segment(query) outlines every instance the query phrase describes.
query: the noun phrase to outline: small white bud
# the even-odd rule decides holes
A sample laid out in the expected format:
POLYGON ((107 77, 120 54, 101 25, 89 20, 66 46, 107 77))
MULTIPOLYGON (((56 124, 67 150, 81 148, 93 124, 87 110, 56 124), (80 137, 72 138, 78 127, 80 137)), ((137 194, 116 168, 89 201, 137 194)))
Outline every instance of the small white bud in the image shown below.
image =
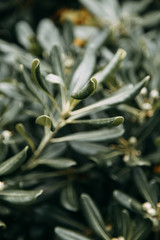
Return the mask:
POLYGON ((12 136, 12 132, 11 132, 7 130, 6 130, 2 132, 2 134, 4 138, 4 139, 8 139, 12 136))
POLYGON ((137 142, 137 138, 133 136, 129 138, 129 143, 133 145, 135 145, 137 142))
POLYGON ((152 108, 151 104, 149 103, 144 103, 143 105, 143 109, 146 110, 151 110, 152 108))
POLYGON ((151 208, 147 210, 147 213, 152 216, 154 217, 154 215, 155 217, 157 213, 155 209, 153 208, 151 208))
POLYGON ((154 99, 158 99, 159 97, 159 92, 155 89, 153 89, 150 93, 150 97, 154 99))
POLYGON ((140 93, 142 96, 146 96, 148 91, 146 87, 143 87, 140 92, 140 93))
POLYGON ((65 67, 69 68, 73 66, 74 64, 74 60, 70 57, 66 57, 65 62, 65 67))
POLYGON ((128 162, 130 160, 130 156, 128 155, 124 155, 123 160, 124 162, 128 162))
POLYGON ((150 209, 152 209, 152 207, 151 203, 147 202, 146 202, 142 204, 142 208, 147 211, 150 209))

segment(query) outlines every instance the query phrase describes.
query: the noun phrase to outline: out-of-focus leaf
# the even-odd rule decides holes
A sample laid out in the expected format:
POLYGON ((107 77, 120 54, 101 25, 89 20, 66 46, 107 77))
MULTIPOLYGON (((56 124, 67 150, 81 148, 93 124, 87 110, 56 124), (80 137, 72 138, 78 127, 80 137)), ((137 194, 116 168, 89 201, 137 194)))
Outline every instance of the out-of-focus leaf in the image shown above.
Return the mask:
POLYGON ((64 82, 65 78, 65 73, 64 66, 62 58, 62 53, 60 47, 56 45, 54 45, 51 51, 51 55, 50 56, 52 65, 53 73, 59 76, 64 82))
POLYGON ((125 57, 126 56, 126 52, 122 49, 119 49, 116 53, 112 59, 106 67, 95 74, 94 77, 95 79, 96 77, 97 81, 98 84, 104 81, 104 80, 107 81, 109 79, 110 75, 114 73, 119 67, 121 63, 125 57))
POLYGON ((121 204, 125 207, 126 207, 131 210, 134 211, 138 212, 139 214, 143 213, 142 205, 136 200, 132 198, 126 194, 125 194, 122 192, 117 190, 116 189, 113 193, 115 199, 121 204))
POLYGON ((91 78, 91 79, 82 89, 77 92, 73 92, 71 96, 73 98, 79 100, 81 100, 88 97, 89 96, 93 95, 96 90, 97 84, 97 82, 95 78, 91 78))
POLYGON ((40 158, 38 159, 31 164, 30 167, 33 168, 37 166, 42 165, 50 167, 56 169, 66 169, 72 167, 76 165, 76 162, 74 160, 66 158, 49 159, 44 159, 40 158))
POLYGON ((141 20, 143 26, 147 27, 151 27, 155 25, 160 23, 160 13, 157 9, 157 11, 151 11, 148 13, 147 13, 144 15, 143 16, 141 20))
POLYGON ((57 28, 53 22, 49 19, 44 19, 42 20, 41 20, 38 26, 37 31, 37 38, 42 47, 44 48, 48 55, 49 53, 50 55, 51 50, 54 45, 57 45, 61 47, 62 49, 62 42, 60 37, 59 32, 57 28))
POLYGON ((142 0, 140 1, 136 1, 138 2, 132 1, 127 1, 122 4, 122 14, 126 15, 131 14, 136 14, 141 12, 145 10, 148 5, 153 1, 151 0, 142 0))
POLYGON ((83 88, 90 78, 92 73, 93 73, 94 68, 96 59, 95 56, 95 51, 94 49, 90 47, 91 48, 87 48, 86 52, 85 50, 85 54, 83 58, 83 59, 73 75, 70 87, 70 94, 74 93, 72 92, 77 92, 83 88))
POLYGON ((137 168, 135 169, 134 170, 134 176, 136 184, 140 192, 143 196, 145 199, 146 200, 151 203, 153 207, 156 207, 154 201, 152 200, 152 196, 149 188, 149 184, 145 175, 142 169, 141 168, 137 168))
POLYGON ((2 221, 0 219, 0 227, 4 229, 6 228, 6 224, 2 221))
POLYGON ((152 223, 148 220, 148 221, 146 220, 144 221, 142 221, 135 229, 131 238, 131 240, 141 240, 146 239, 146 238, 149 234, 151 231, 152 227, 152 223))
POLYGON ((99 141, 112 140, 117 138, 123 135, 124 133, 124 129, 119 127, 116 127, 112 129, 105 129, 105 128, 100 130, 94 131, 83 132, 71 134, 70 135, 58 138, 55 138, 50 141, 54 142, 73 141, 86 141, 90 142, 99 141))
POLYGON ((89 225, 99 238, 105 240, 110 240, 110 238, 107 233, 105 225, 101 215, 97 207, 91 198, 86 194, 82 194, 81 196, 81 200, 84 214, 87 221, 89 225))
POLYGON ((30 43, 29 38, 34 35, 34 33, 31 27, 26 21, 23 20, 19 21, 16 25, 16 29, 17 37, 20 44, 21 42, 22 46, 24 46, 27 50, 30 47, 30 43))
POLYGON ((91 240, 91 239, 86 237, 81 234, 78 233, 71 230, 66 229, 61 227, 56 227, 55 229, 55 233, 58 238, 58 239, 63 240, 91 240))
POLYGON ((85 155, 95 155, 99 153, 100 152, 107 152, 108 150, 108 148, 102 145, 93 143, 83 142, 74 141, 72 142, 71 140, 70 144, 73 149, 78 152, 85 155))
POLYGON ((24 138, 28 143, 32 150, 33 152, 35 148, 34 143, 26 131, 22 123, 18 123, 17 125, 16 123, 16 129, 24 138))
POLYGON ((92 47, 96 50, 98 50, 106 40, 108 37, 110 33, 110 31, 108 29, 104 29, 100 31, 94 35, 90 38, 87 44, 88 47, 92 47))
POLYGON ((8 146, 5 142, 0 140, 0 154, 1 152, 0 157, 0 162, 1 162, 5 159, 8 152, 8 146))
POLYGON ((106 127, 110 128, 118 126, 123 123, 124 119, 122 116, 119 116, 110 118, 95 119, 79 120, 74 120, 70 123, 73 124, 86 124, 91 125, 97 127, 106 127))
POLYGON ((36 124, 43 125, 41 126, 48 127, 50 129, 52 125, 52 122, 49 116, 45 115, 43 115, 39 116, 36 120, 36 124))
POLYGON ((58 76, 53 74, 49 74, 46 76, 46 80, 51 83, 53 84, 57 84, 64 85, 64 83, 62 79, 60 79, 62 78, 58 76))
POLYGON ((72 184, 68 183, 68 184, 61 192, 61 203, 63 206, 64 207, 68 210, 75 212, 77 211, 79 207, 78 205, 78 201, 77 196, 72 184))
POLYGON ((35 190, 31 191, 27 190, 5 190, 0 192, 0 199, 5 201, 11 204, 16 205, 25 205, 33 203, 38 197, 42 194, 43 190, 35 190))
POLYGON ((22 164, 25 161, 28 148, 28 147, 27 145, 24 149, 12 157, 5 161, 0 164, 0 176, 1 176, 12 173, 13 172, 19 168, 22 164))
POLYGON ((151 77, 147 76, 142 81, 138 83, 134 86, 131 84, 124 87, 119 90, 114 94, 111 96, 103 100, 97 102, 88 106, 72 112, 70 115, 71 115, 70 119, 74 119, 79 118, 83 116, 89 115, 89 114, 98 112, 106 109, 117 104, 120 104, 129 100, 135 97, 139 92, 147 83, 150 78, 151 77))

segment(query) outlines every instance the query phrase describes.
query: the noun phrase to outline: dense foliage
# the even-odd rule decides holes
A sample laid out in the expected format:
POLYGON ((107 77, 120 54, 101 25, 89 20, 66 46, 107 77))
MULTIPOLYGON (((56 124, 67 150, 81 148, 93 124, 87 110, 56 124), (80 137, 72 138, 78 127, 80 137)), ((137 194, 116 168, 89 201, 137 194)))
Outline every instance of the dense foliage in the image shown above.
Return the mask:
POLYGON ((160 111, 159 85, 160 67, 160 49, 159 38, 160 6, 159 1, 149 0, 133 1, 103 0, 93 0, 65 1, 28 1, 0 1, 1 24, 0 55, 0 239, 32 240, 36 239, 85 240, 93 239, 112 240, 158 240, 160 236, 160 193, 159 189, 160 181, 160 131, 159 127, 160 111))

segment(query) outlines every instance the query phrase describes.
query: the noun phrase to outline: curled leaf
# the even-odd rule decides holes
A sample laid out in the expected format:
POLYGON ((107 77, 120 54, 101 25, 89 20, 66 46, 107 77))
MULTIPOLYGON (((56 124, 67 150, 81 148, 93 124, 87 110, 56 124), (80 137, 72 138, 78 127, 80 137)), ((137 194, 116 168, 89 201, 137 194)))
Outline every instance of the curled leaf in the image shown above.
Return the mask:
POLYGON ((36 120, 36 124, 42 125, 42 126, 46 127, 51 128, 52 124, 50 117, 46 115, 43 115, 39 116, 36 120))
POLYGON ((93 95, 96 90, 97 84, 97 82, 95 78, 91 78, 91 79, 80 91, 73 93, 72 93, 71 97, 78 100, 81 100, 88 97, 89 96, 93 95))

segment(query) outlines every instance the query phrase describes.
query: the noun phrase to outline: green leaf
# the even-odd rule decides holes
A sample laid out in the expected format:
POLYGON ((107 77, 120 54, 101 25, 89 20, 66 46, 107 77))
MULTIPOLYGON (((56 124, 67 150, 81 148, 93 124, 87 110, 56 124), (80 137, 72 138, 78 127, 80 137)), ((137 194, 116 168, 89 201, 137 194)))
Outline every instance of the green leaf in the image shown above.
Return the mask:
POLYGON ((105 240, 110 240, 110 238, 107 233, 105 225, 101 215, 97 207, 90 197, 86 194, 82 194, 81 196, 81 200, 84 214, 89 225, 99 238, 105 240))
POLYGON ((36 124, 43 125, 41 126, 48 127, 50 129, 52 125, 52 122, 49 116, 45 115, 43 115, 39 116, 36 120, 36 124))
POLYGON ((102 45, 106 40, 108 37, 110 33, 111 32, 107 29, 105 27, 104 29, 99 31, 98 34, 96 31, 96 34, 90 38, 87 44, 87 47, 92 47, 97 51, 102 45))
POLYGON ((6 175, 11 173, 18 169, 23 163, 25 160, 27 156, 27 153, 28 147, 27 145, 24 149, 12 157, 5 161, 0 164, 0 176, 6 175))
POLYGON ((6 229, 4 228, 6 228, 6 224, 2 221, 0 219, 0 228, 6 229))
POLYGON ((97 84, 97 82, 95 78, 91 78, 90 80, 80 91, 72 93, 71 97, 78 100, 81 100, 88 97, 89 96, 93 95, 96 90, 97 84))
POLYGON ((1 162, 6 158, 8 151, 8 146, 6 142, 5 144, 5 142, 0 140, 0 162, 1 162))
POLYGON ((91 125, 97 127, 109 127, 109 128, 118 126, 123 123, 124 119, 122 116, 116 116, 118 117, 108 118, 95 119, 79 120, 74 120, 71 122, 69 123, 74 124, 86 124, 91 125))
POLYGON ((70 135, 58 138, 55 138, 51 140, 51 142, 55 142, 72 141, 85 141, 92 142, 97 141, 112 140, 117 138, 123 135, 124 133, 124 129, 119 127, 116 127, 112 129, 104 129, 106 128, 99 130, 93 131, 89 131, 77 133, 70 134, 70 135))
POLYGON ((61 240, 91 240, 91 239, 86 237, 79 233, 75 232, 71 230, 66 229, 61 227, 56 227, 55 229, 55 233, 57 237, 61 240))
POLYGON ((46 76, 46 80, 51 83, 54 84, 58 84, 63 86, 64 84, 64 83, 61 77, 58 76, 53 74, 49 74, 46 76))
POLYGON ((105 146, 98 144, 86 142, 71 141, 70 144, 73 149, 79 153, 86 155, 95 155, 99 153, 100 152, 104 153, 107 152, 108 152, 108 148, 105 146))
POLYGON ((40 72, 40 63, 39 59, 34 59, 32 63, 31 74, 34 81, 40 89, 41 89, 46 92, 50 94, 48 87, 46 83, 43 79, 40 72))
POLYGON ((129 233, 129 229, 131 224, 131 221, 129 213, 127 210, 123 210, 122 213, 122 228, 123 236, 126 240, 127 238, 129 233))
POLYGON ((110 78, 111 74, 113 74, 119 67, 124 58, 125 58, 126 54, 125 50, 121 49, 118 49, 118 50, 115 55, 114 55, 112 59, 106 67, 95 74, 93 77, 97 79, 97 84, 98 84, 104 81, 104 80, 106 81, 110 78))
POLYGON ((73 187, 73 186, 70 182, 61 192, 61 202, 62 206, 68 210, 75 212, 78 211, 79 205, 78 207, 78 202, 77 195, 74 188, 73 187))
POLYGON ((147 220, 143 221, 139 223, 141 224, 138 224, 138 227, 137 225, 134 231, 133 232, 133 236, 132 234, 131 240, 142 240, 146 239, 149 234, 150 233, 152 229, 152 225, 151 221, 147 220))
POLYGON ((148 13, 144 14, 141 20, 142 25, 146 27, 151 27, 155 25, 160 23, 160 13, 158 9, 157 11, 155 10, 153 11, 152 11, 148 13))
POLYGON ((49 159, 44 159, 40 158, 35 161, 33 162, 32 163, 30 166, 32 168, 36 167, 40 165, 44 165, 55 169, 65 169, 75 166, 77 163, 71 159, 65 158, 49 159))
POLYGON ((62 59, 62 53, 60 47, 56 45, 54 45, 51 51, 51 55, 50 56, 52 65, 53 73, 59 76, 64 82, 65 78, 65 74, 64 65, 62 59))
POLYGON ((83 116, 89 115, 89 114, 98 112, 106 109, 115 105, 117 105, 125 102, 135 97, 139 92, 148 82, 149 78, 150 79, 149 75, 142 80, 142 81, 138 83, 134 86, 131 84, 124 87, 119 90, 111 96, 103 100, 97 102, 86 107, 82 108, 78 110, 73 111, 70 115, 71 115, 70 120, 80 118, 83 116))
POLYGON ((73 92, 77 92, 81 90, 86 84, 90 78, 94 70, 96 58, 95 51, 95 49, 91 48, 87 48, 87 51, 86 49, 85 54, 80 64, 76 70, 72 78, 72 79, 70 87, 70 94, 72 95, 73 92))
POLYGON ((152 207, 156 208, 154 207, 156 207, 154 203, 154 199, 153 201, 152 196, 149 186, 149 184, 145 175, 142 169, 140 168, 135 168, 134 171, 134 176, 136 184, 139 190, 139 191, 145 199, 147 201, 151 203, 152 207))
POLYGON ((142 213, 143 213, 142 205, 136 200, 132 198, 126 194, 125 194, 122 192, 117 190, 116 189, 113 193, 114 198, 122 205, 127 208, 133 211, 135 211, 141 214, 142 213))
POLYGON ((34 143, 27 133, 22 123, 18 123, 17 125, 16 123, 16 129, 24 138, 28 143, 32 150, 33 152, 35 149, 35 147, 34 143))
POLYGON ((127 1, 122 4, 122 14, 136 14, 141 12, 145 10, 148 5, 153 1, 151 0, 142 0, 140 1, 136 1, 138 2, 132 1, 127 1))
POLYGON ((43 190, 35 190, 31 191, 27 190, 5 190, 0 192, 0 199, 1 199, 11 204, 16 205, 22 205, 31 204, 33 202, 42 194, 43 190))

